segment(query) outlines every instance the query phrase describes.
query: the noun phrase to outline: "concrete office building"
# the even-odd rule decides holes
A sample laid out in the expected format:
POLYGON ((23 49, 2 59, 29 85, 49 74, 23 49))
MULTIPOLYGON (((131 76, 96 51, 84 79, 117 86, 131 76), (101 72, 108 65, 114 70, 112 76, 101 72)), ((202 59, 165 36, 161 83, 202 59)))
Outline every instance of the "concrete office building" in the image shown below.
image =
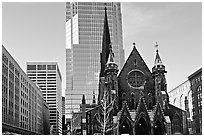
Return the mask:
POLYGON ((112 48, 114 52, 115 61, 121 70, 124 63, 123 35, 122 32, 122 25, 121 4, 117 2, 107 2, 106 4, 102 2, 67 2, 66 5, 66 96, 65 94, 66 102, 66 111, 65 109, 66 116, 72 111, 79 111, 79 105, 81 102, 81 98, 82 94, 86 94, 86 102, 91 104, 93 97, 93 90, 98 98, 98 86, 100 67, 100 57, 103 33, 104 23, 104 11, 105 5, 107 8, 107 14, 109 26, 112 48))
POLYGON ((62 88, 62 79, 60 71, 57 63, 55 62, 27 62, 27 74, 30 79, 39 86, 41 90, 44 97, 44 101, 45 99, 48 105, 49 105, 50 115, 51 134, 62 134, 62 88))
POLYGON ((39 87, 30 80, 22 69, 15 60, 5 48, 6 47, 2 46, 2 131, 3 133, 26 134, 49 134, 49 130, 50 126, 49 124, 49 120, 45 119, 44 116, 46 117, 49 116, 49 112, 47 103, 44 101, 42 93, 39 87))

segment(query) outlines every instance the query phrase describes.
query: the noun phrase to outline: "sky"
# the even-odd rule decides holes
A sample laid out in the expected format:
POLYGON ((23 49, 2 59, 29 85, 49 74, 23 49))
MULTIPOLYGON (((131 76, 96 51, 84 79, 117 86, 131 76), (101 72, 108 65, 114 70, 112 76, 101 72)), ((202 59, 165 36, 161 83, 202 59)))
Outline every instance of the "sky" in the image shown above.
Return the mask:
MULTIPOLYGON (((135 42, 137 50, 138 50, 149 68, 151 70, 154 64, 155 56, 155 42, 157 42, 159 46, 159 53, 163 63, 166 67, 167 73, 166 75, 168 87, 168 91, 174 88, 185 81, 190 74, 202 67, 202 3, 171 3, 147 2, 143 3, 133 2, 121 2, 122 8, 123 45, 125 52, 125 58, 126 60, 133 48, 132 43, 135 42)), ((14 58, 24 71, 26 72, 26 62, 33 61, 57 61, 63 78, 62 90, 63 96, 65 92, 66 65, 65 61, 66 57, 65 52, 66 45, 65 32, 65 3, 47 3, 4 3, 2 5, 2 43, 4 46, 14 58)))

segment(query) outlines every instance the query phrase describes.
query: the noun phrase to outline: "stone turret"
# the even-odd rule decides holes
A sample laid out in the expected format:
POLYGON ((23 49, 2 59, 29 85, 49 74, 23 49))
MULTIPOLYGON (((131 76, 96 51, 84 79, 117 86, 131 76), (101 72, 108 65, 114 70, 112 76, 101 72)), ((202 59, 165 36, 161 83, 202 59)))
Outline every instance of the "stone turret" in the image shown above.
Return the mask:
MULTIPOLYGON (((165 66, 164 66, 160 57, 158 49, 156 49, 156 56, 154 65, 152 69, 152 73, 155 83, 155 92, 156 102, 159 102, 163 108, 164 110, 166 107, 166 106, 169 102, 169 98, 167 92, 167 85, 165 75, 165 73, 167 73, 166 69, 165 71, 165 66)), ((155 47, 158 48, 158 44, 156 43, 155 47)))

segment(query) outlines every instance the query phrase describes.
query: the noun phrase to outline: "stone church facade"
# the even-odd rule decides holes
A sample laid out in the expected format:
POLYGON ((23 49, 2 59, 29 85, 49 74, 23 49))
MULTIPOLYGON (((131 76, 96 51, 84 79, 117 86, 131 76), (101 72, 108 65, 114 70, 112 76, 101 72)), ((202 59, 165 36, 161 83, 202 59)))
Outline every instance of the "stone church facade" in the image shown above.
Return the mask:
POLYGON ((94 107, 86 111, 86 106, 85 97, 83 96, 81 107, 82 112, 81 119, 81 133, 90 135, 97 134, 108 134, 119 135, 124 134, 137 135, 153 135, 176 134, 188 134, 187 121, 186 112, 170 104, 169 103, 169 97, 167 93, 167 84, 165 76, 166 71, 159 54, 158 50, 156 50, 156 56, 154 65, 151 72, 149 69, 136 48, 135 44, 133 44, 133 49, 119 74, 118 66, 114 60, 114 54, 112 50, 109 33, 107 19, 106 11, 105 9, 104 29, 103 42, 102 46, 101 61, 101 68, 99 84, 99 89, 98 104, 94 107), (110 106, 110 108, 105 109, 103 108, 110 106), (98 119, 101 118, 102 122, 98 119), (104 120, 106 123, 104 124, 104 120))

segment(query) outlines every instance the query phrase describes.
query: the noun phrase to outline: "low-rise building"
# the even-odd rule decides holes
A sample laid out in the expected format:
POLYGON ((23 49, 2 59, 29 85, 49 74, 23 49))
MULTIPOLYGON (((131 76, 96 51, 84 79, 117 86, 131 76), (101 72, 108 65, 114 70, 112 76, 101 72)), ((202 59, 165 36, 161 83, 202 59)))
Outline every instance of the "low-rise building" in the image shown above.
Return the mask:
POLYGON ((175 88, 168 92, 169 96, 169 99, 170 103, 187 112, 189 134, 202 134, 202 70, 201 68, 189 76, 187 80, 175 88))
POLYGON ((45 119, 43 118, 44 114, 45 116, 49 115, 49 112, 48 107, 43 107, 48 105, 44 102, 42 93, 38 86, 31 81, 26 74, 15 60, 6 49, 2 44, 2 132, 11 132, 17 134, 45 134, 43 129, 45 125, 49 128, 49 122, 45 119))

